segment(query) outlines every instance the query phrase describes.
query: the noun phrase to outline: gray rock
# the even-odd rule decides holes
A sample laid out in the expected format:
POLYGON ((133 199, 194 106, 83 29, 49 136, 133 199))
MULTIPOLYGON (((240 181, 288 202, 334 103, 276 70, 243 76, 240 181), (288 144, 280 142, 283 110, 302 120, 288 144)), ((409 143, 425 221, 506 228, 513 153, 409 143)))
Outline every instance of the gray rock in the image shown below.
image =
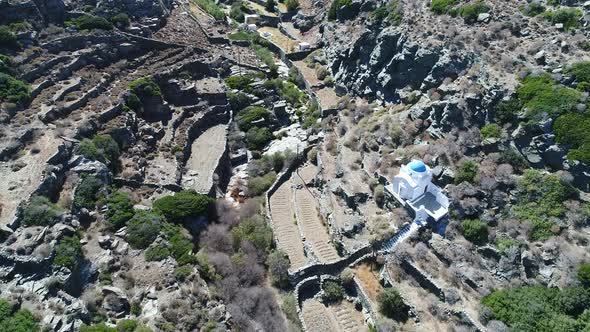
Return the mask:
POLYGON ((110 248, 112 241, 111 237, 107 235, 103 236, 99 236, 98 239, 98 243, 103 249, 107 249, 110 248))
POLYGON ((491 19, 491 15, 488 13, 480 13, 477 18, 477 20, 478 22, 489 23, 491 19))
POLYGON ((542 156, 546 164, 550 166, 554 169, 559 170, 564 168, 564 161, 566 161, 566 151, 558 145, 551 145, 546 149, 542 152, 542 156))
POLYGON ((545 51, 541 50, 534 55, 534 59, 537 64, 541 65, 545 65, 546 63, 546 56, 545 51))

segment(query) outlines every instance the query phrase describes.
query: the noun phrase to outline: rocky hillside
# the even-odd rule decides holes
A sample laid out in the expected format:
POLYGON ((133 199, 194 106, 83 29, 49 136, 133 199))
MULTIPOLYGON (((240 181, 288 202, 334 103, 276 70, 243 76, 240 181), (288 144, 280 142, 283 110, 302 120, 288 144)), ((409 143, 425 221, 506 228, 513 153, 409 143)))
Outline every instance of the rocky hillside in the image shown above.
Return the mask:
POLYGON ((0 0, 0 331, 9 331, 449 331, 582 331, 590 327, 589 187, 590 153, 588 102, 590 83, 589 5, 575 1, 505 1, 243 0, 215 2, 208 0, 61 1, 0 0), (450 199, 450 213, 444 220, 421 222, 387 190, 402 164, 418 158, 431 167, 435 182, 450 199))

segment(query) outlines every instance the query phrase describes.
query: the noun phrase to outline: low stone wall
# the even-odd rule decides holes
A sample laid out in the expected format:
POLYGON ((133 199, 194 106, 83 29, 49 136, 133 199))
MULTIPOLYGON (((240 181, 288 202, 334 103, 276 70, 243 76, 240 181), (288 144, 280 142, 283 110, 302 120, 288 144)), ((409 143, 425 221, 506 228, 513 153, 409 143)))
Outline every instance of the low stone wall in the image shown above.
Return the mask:
POLYGON ((455 310, 451 311, 452 314, 460 319, 465 323, 474 329, 474 331, 479 332, 486 332, 486 330, 481 327, 479 323, 470 316, 467 312, 463 311, 453 311, 455 310))
POLYGON ((119 177, 113 178, 113 184, 121 187, 123 186, 136 189, 144 187, 155 189, 160 189, 162 188, 174 192, 178 192, 183 190, 182 186, 175 184, 166 184, 162 185, 155 183, 151 183, 140 181, 126 179, 119 177))
POLYGON ((260 25, 264 26, 268 26, 277 28, 278 27, 280 22, 280 18, 277 16, 273 16, 261 14, 259 14, 260 18, 260 25))
POLYGON ((347 257, 341 259, 337 261, 330 263, 320 263, 306 266, 295 271, 290 274, 291 283, 296 284, 302 280, 311 276, 316 276, 324 274, 334 275, 338 273, 346 267, 357 260, 363 256, 368 254, 372 251, 371 247, 368 245, 359 249, 347 257))
POLYGON ((11 144, 2 150, 0 152, 0 161, 4 160, 8 160, 11 156, 18 152, 24 145, 27 142, 33 137, 34 132, 34 128, 29 128, 24 131, 14 144, 11 144))
POLYGON ((437 285, 431 278, 431 277, 426 274, 413 264, 407 260, 402 260, 401 265, 407 273, 413 277, 420 285, 420 286, 434 294, 442 301, 445 302, 445 294, 443 289, 437 285))
POLYGON ((317 283, 317 287, 321 289, 320 280, 320 276, 314 276, 303 280, 298 284, 296 286, 294 291, 294 295, 297 301, 297 308, 296 306, 298 317, 301 323, 301 328, 303 332, 315 332, 313 331, 309 331, 305 325, 305 321, 303 318, 301 307, 302 303, 298 301, 300 301, 300 292, 301 288, 306 287, 310 287, 313 283, 317 283))
POLYGON ((20 78, 26 81, 30 82, 34 80, 42 74, 49 68, 51 68, 58 63, 66 61, 71 58, 70 56, 66 55, 62 56, 59 56, 41 64, 41 65, 33 69, 22 74, 20 78))
POLYGON ((294 61, 300 61, 304 59, 310 54, 318 48, 311 49, 305 50, 306 51, 293 52, 286 54, 286 56, 289 60, 294 61))
MULTIPOLYGON (((417 311, 415 307, 401 294, 400 295, 401 299, 402 298, 403 302, 409 309, 409 316, 414 318, 415 321, 419 321, 419 316, 417 315, 417 311)), ((387 265, 384 265, 382 269, 381 275, 383 276, 387 284, 391 286, 395 285, 395 283, 391 278, 387 270, 387 265)))
MULTIPOLYGON (((189 128, 187 142, 183 149, 183 162, 177 163, 176 178, 177 184, 179 185, 182 178, 183 170, 192 152, 192 142, 205 132, 208 129, 214 126, 222 124, 228 124, 231 118, 230 105, 217 105, 209 107, 209 110, 200 118, 193 123, 189 128)), ((225 178, 221 179, 221 176, 231 176, 230 172, 224 171, 220 174, 220 183, 229 183, 229 178, 225 178)), ((227 156, 228 148, 227 143, 221 158, 225 155, 227 159, 226 165, 229 165, 229 159, 227 156)), ((221 162, 217 162, 216 171, 222 168, 221 162)), ((213 196, 215 192, 213 188, 211 188, 208 194, 213 196)))
POLYGON ((377 321, 378 316, 375 311, 368 296, 365 292, 363 288, 361 286, 360 282, 356 276, 353 277, 354 285, 356 290, 357 296, 363 308, 365 308, 369 314, 370 318, 375 322, 377 321))
POLYGON ((48 166, 43 174, 39 186, 28 195, 27 199, 21 201, 17 209, 14 219, 7 225, 8 229, 3 226, 4 230, 12 232, 16 230, 20 226, 22 218, 22 213, 24 206, 34 196, 42 195, 50 198, 55 197, 59 194, 60 189, 66 179, 65 174, 68 162, 72 154, 73 146, 68 140, 59 145, 57 150, 47 161, 48 166))

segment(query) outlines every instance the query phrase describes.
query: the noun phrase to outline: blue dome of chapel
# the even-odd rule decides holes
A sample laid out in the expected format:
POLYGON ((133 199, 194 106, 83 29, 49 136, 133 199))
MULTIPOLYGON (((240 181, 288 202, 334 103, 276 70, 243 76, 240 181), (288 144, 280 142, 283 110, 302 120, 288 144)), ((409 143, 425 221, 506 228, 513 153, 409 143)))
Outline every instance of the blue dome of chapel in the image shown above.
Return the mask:
POLYGON ((422 161, 418 160, 412 160, 408 165, 408 166, 412 171, 422 173, 422 172, 426 172, 427 169, 425 164, 422 161))

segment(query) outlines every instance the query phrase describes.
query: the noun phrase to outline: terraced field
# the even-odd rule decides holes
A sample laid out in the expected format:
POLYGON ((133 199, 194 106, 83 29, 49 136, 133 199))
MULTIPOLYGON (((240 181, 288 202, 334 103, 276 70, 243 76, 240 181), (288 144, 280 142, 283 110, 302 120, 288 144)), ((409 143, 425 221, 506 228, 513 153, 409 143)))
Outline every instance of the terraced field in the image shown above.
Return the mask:
POLYGON ((339 325, 332 313, 322 303, 317 300, 312 298, 304 301, 302 305, 302 309, 303 323, 308 331, 319 332, 332 332, 339 331, 339 325))
POLYGON ((346 332, 358 332, 367 331, 367 327, 364 323, 364 319, 362 313, 356 310, 353 304, 347 301, 342 301, 339 303, 330 305, 328 308, 335 317, 339 326, 339 331, 346 332))
MULTIPOLYGON (((332 244, 328 230, 321 218, 318 210, 317 199, 305 185, 297 173, 294 173, 290 181, 295 184, 296 188, 294 191, 295 195, 295 202, 296 216, 306 240, 310 242, 313 252, 321 262, 332 262, 339 259, 338 253, 332 244)), ((306 175, 309 171, 302 172, 306 175)))
POLYGON ((213 185, 213 174, 225 148, 226 140, 227 125, 222 124, 209 128, 192 143, 191 150, 191 155, 185 167, 186 171, 183 177, 183 187, 188 188, 192 188, 200 193, 209 193, 213 185))
POLYGON ((293 203, 293 195, 291 187, 291 183, 287 181, 280 186, 270 198, 271 215, 273 220, 274 232, 277 237, 277 246, 281 249, 286 252, 289 257, 291 264, 291 269, 295 270, 305 266, 307 262, 307 258, 304 253, 303 244, 294 215, 293 203))
MULTIPOLYGON (((5 139, 0 140, 0 156, 5 162, 0 169, 0 174, 9 180, 0 186, 0 196, 2 203, 0 210, 0 225, 6 225, 14 219, 17 205, 37 190, 43 179, 44 166, 65 140, 79 140, 97 133, 114 133, 121 139, 120 144, 134 144, 133 149, 124 151, 121 157, 122 166, 133 172, 122 172, 120 176, 142 181, 146 176, 155 183, 175 183, 176 164, 172 153, 159 153, 171 147, 162 147, 159 141, 165 135, 168 141, 172 135, 167 128, 172 125, 165 120, 159 123, 121 110, 122 96, 133 80, 152 75, 157 79, 159 75, 166 75, 184 66, 205 61, 202 49, 161 44, 161 47, 148 47, 140 42, 122 35, 96 36, 74 35, 61 39, 52 40, 40 46, 40 51, 23 60, 19 65, 24 73, 20 78, 30 83, 32 87, 32 96, 28 107, 12 114, 0 124, 0 136, 5 135, 5 139), (138 158, 138 154, 147 157, 148 151, 158 153, 149 157, 155 162, 148 164, 170 171, 163 173, 146 171, 146 158, 138 158), (123 128, 139 128, 137 136, 123 128), (150 124, 143 129, 146 120, 150 124)), ((208 74, 195 72, 196 76, 203 76, 208 74)))

